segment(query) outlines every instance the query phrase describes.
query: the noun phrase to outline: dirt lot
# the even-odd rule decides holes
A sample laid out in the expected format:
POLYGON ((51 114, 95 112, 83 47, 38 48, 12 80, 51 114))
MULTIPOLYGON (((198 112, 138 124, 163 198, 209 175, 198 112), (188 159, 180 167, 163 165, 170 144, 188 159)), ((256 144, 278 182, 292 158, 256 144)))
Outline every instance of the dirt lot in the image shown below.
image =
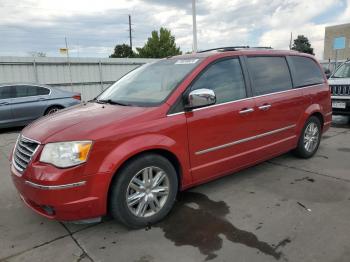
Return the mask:
POLYGON ((0 261, 136 261, 140 262, 169 261, 253 261, 324 261, 331 262, 350 261, 350 126, 345 118, 334 118, 333 128, 323 136, 320 148, 316 156, 308 160, 297 159, 291 154, 284 155, 241 172, 195 188, 180 194, 175 208, 165 221, 153 227, 140 230, 130 230, 107 218, 101 223, 85 225, 63 224, 40 217, 24 206, 19 198, 10 178, 8 155, 20 130, 2 130, 0 134, 0 261))

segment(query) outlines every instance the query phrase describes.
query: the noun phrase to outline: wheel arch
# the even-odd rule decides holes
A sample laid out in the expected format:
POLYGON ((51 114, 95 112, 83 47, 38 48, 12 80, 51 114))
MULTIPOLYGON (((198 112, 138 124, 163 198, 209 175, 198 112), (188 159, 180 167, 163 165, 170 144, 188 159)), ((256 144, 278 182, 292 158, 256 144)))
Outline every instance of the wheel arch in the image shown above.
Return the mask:
POLYGON ((321 130, 323 130, 324 120, 324 116, 319 112, 317 111, 313 113, 309 116, 309 118, 313 116, 317 117, 320 121, 321 125, 321 130))
POLYGON ((319 104, 312 104, 305 110, 304 114, 302 114, 301 118, 300 118, 297 130, 298 137, 299 136, 306 122, 311 116, 315 116, 316 117, 320 120, 321 124, 321 128, 323 131, 323 126, 325 121, 325 117, 322 113, 322 109, 319 104))
POLYGON ((46 115, 48 111, 52 108, 56 107, 62 109, 63 109, 66 107, 61 104, 51 104, 47 106, 44 112, 44 115, 46 115))
POLYGON ((145 154, 157 154, 164 157, 172 164, 176 171, 178 178, 179 188, 181 188, 181 183, 183 175, 183 169, 180 162, 178 158, 174 153, 167 149, 161 148, 156 148, 152 149, 147 149, 133 154, 123 161, 117 168, 114 172, 112 180, 116 178, 118 173, 118 172, 128 163, 138 157, 145 154))

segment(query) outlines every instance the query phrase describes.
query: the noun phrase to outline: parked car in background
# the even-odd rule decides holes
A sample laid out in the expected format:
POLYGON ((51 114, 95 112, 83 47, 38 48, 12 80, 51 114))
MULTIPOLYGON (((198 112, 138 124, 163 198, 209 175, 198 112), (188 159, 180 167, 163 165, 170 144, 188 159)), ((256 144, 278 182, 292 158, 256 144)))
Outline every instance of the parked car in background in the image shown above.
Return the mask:
POLYGON ((331 92, 332 105, 333 115, 350 115, 350 59, 337 68, 335 72, 331 76, 328 81, 330 86, 331 92))
POLYGON ((81 97, 80 93, 62 90, 58 88, 44 85, 18 84, 0 84, 0 128, 19 126, 23 126, 42 116, 54 113, 61 109, 76 105, 81 102, 81 97))
POLYGON ((155 223, 166 216, 174 204, 178 192, 256 164, 292 150, 301 158, 310 158, 316 153, 323 133, 330 128, 332 113, 329 85, 322 69, 313 56, 296 52, 231 47, 169 58, 141 66, 124 76, 95 99, 40 120, 25 128, 19 136, 12 154, 11 177, 23 200, 36 212, 48 218, 64 221, 97 219, 108 213, 129 227, 140 227, 155 223))

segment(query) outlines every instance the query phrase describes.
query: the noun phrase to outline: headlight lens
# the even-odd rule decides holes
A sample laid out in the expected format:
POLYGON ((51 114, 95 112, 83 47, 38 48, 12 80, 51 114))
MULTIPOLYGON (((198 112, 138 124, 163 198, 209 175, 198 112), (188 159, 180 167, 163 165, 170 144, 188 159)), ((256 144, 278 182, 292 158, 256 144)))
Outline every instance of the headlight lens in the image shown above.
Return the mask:
POLYGON ((49 163, 62 168, 70 167, 86 162, 92 143, 92 141, 76 141, 72 142, 68 142, 50 143, 45 145, 43 150, 41 154, 40 161, 45 163, 49 163))

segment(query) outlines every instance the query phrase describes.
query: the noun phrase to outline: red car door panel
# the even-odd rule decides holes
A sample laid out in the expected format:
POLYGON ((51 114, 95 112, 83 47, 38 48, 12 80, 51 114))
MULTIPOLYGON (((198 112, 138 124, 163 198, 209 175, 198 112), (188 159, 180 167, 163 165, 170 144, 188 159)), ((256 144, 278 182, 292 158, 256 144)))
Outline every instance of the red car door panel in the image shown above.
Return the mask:
POLYGON ((190 155, 192 176, 195 181, 205 180, 234 170, 249 163, 250 159, 245 156, 247 152, 255 148, 254 141, 243 142, 248 137, 252 137, 256 135, 254 116, 254 112, 240 113, 240 111, 246 110, 254 107, 254 102, 252 98, 245 100, 203 109, 186 113, 187 119, 189 139, 189 151, 190 155))
POLYGON ((278 56, 248 57, 247 59, 252 79, 255 104, 256 115, 257 119, 257 129, 260 137, 256 141, 256 146, 263 149, 260 153, 265 157, 268 155, 273 155, 277 153, 290 150, 297 141, 296 125, 303 112, 306 98, 302 96, 302 92, 298 89, 292 89, 292 81, 287 62, 285 57, 278 56))
POLYGON ((189 148, 192 176, 195 181, 201 181, 206 180, 230 171, 250 160, 243 157, 244 153, 254 148, 254 143, 249 141, 244 143, 240 143, 247 138, 256 135, 256 127, 254 121, 254 99, 248 98, 240 62, 238 58, 230 58, 225 60, 217 61, 208 67, 191 86, 190 90, 207 88, 211 89, 215 92, 217 101, 216 105, 193 110, 186 113, 188 130, 189 148))

